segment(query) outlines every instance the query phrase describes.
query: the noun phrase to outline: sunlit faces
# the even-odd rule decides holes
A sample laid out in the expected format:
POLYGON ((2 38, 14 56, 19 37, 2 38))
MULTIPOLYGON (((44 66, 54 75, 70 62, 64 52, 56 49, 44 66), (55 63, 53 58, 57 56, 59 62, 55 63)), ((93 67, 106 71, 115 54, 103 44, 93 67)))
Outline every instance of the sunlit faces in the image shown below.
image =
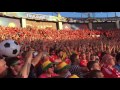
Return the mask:
POLYGON ((106 60, 106 64, 114 66, 115 64, 115 58, 113 56, 109 55, 108 56, 106 60))
POLYGON ((63 55, 63 51, 60 51, 58 55, 60 57, 64 56, 63 55))
POLYGON ((110 64, 114 66, 115 65, 115 61, 114 57, 111 56, 107 59, 109 59, 108 62, 108 64, 110 64))
POLYGON ((15 62, 16 63, 12 66, 11 67, 13 71, 13 67, 16 72, 20 72, 21 68, 23 67, 24 63, 22 60, 17 60, 19 61, 15 62))
POLYGON ((86 54, 82 54, 81 57, 82 60, 86 60, 86 54))
POLYGON ((100 63, 94 63, 92 68, 90 69, 93 70, 101 70, 101 68, 99 64, 100 63))
POLYGON ((52 65, 48 68, 47 72, 50 74, 54 73, 54 66, 52 65))
POLYGON ((95 56, 93 55, 91 55, 90 59, 91 61, 95 61, 95 56))
POLYGON ((103 63, 109 65, 114 66, 115 64, 115 60, 113 56, 107 54, 103 56, 102 61, 103 63))

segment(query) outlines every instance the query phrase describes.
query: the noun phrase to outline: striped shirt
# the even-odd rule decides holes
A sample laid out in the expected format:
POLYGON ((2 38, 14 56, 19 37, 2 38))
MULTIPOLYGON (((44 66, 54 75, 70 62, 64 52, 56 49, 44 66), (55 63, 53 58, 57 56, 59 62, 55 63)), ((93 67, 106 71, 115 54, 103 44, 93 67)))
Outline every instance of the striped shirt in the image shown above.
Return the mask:
POLYGON ((83 77, 83 75, 81 71, 81 67, 78 65, 71 65, 70 69, 68 70, 72 73, 70 74, 75 74, 80 77, 83 77))

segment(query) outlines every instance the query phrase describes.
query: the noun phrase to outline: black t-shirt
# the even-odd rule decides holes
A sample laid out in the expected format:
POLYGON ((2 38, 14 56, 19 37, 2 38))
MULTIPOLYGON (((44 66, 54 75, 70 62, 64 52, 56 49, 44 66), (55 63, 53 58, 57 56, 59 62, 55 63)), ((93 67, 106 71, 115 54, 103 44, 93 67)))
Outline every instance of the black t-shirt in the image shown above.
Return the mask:
POLYGON ((37 78, 35 70, 35 67, 31 64, 30 70, 28 78, 37 78))
POLYGON ((32 65, 31 64, 30 72, 28 78, 37 78, 42 72, 42 70, 41 66, 36 67, 36 68, 32 65))

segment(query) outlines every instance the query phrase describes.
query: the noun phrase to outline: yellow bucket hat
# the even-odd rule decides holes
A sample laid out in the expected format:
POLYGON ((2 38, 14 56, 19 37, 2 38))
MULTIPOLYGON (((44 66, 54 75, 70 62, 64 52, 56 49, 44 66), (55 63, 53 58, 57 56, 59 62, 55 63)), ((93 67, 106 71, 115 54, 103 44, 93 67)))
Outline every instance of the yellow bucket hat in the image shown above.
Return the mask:
POLYGON ((74 74, 75 75, 73 75, 68 78, 80 78, 78 76, 74 74))
POLYGON ((57 65, 56 69, 58 70, 56 71, 61 71, 70 67, 69 66, 66 62, 61 62, 61 63, 57 65))
POLYGON ((52 62, 48 60, 44 62, 43 61, 42 67, 43 71, 44 71, 51 67, 52 63, 52 62))

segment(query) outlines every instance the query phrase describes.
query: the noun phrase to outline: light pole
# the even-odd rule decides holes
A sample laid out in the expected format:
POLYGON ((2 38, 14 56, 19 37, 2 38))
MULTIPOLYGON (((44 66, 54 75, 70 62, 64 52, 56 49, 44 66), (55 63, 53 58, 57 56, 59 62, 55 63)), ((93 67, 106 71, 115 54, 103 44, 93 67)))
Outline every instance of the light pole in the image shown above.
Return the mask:
POLYGON ((82 12, 81 14, 81 19, 82 17, 82 12))
POLYGON ((108 11, 107 13, 107 19, 108 17, 108 11))
POLYGON ((95 18, 95 12, 91 13, 93 14, 93 18, 95 18))
POLYGON ((88 18, 90 18, 90 12, 88 12, 88 18))

